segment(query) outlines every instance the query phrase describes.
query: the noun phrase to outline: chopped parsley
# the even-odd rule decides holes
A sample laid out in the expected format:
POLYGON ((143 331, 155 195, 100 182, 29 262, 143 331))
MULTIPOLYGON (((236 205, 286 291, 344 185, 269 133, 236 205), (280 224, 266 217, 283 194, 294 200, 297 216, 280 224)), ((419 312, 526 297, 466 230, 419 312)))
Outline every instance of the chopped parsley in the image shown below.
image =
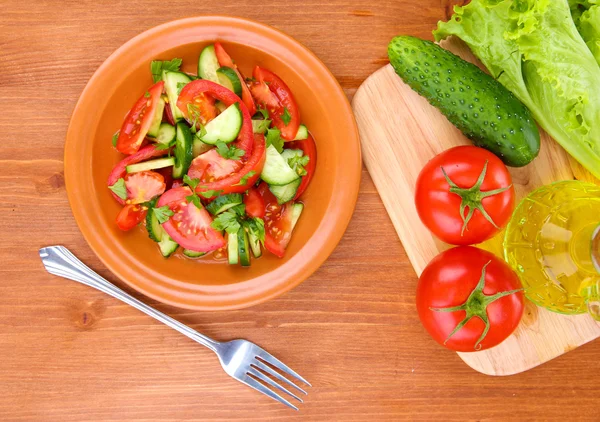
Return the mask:
POLYGON ((183 60, 179 58, 175 58, 169 61, 163 61, 157 60, 151 62, 151 71, 153 78, 154 83, 159 82, 162 78, 162 71, 179 71, 183 60))
POLYGON ((169 220, 170 217, 174 215, 173 211, 166 205, 165 206, 153 208, 152 212, 153 212, 157 219, 160 224, 162 224, 169 220))
POLYGON ((230 159, 238 161, 245 155, 245 151, 234 146, 229 146, 225 143, 221 141, 217 141, 215 145, 217 151, 222 157, 226 159, 230 159))
POLYGON ((287 107, 284 107, 284 110, 281 116, 282 121, 283 121, 286 126, 289 125, 289 124, 291 120, 291 115, 287 107))
POLYGON ((123 200, 127 200, 127 190, 124 179, 120 178, 112 186, 109 186, 109 189, 116 195, 123 200))
POLYGON ((272 128, 267 130, 266 140, 266 144, 267 148, 271 145, 273 145, 277 150, 280 154, 283 150, 283 148, 284 140, 280 137, 281 133, 279 129, 275 128, 272 128))

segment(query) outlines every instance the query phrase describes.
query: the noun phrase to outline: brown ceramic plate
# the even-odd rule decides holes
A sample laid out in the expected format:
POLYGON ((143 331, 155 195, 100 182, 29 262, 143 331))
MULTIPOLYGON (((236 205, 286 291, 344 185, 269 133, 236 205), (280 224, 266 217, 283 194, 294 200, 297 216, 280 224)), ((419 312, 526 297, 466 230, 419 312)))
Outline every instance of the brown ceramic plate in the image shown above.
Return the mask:
POLYGON ((306 48, 282 32, 258 23, 236 18, 216 16, 202 16, 170 22, 147 31, 127 42, 108 58, 90 79, 75 108, 68 131, 65 147, 65 174, 68 197, 76 220, 87 242, 110 271, 133 288, 162 302, 190 309, 215 310, 242 308, 266 301, 291 289, 308 277, 326 260, 340 240, 350 220, 357 198, 361 169, 359 138, 351 107, 339 84, 321 61, 306 48), (114 223, 120 208, 107 189, 106 180, 113 166, 124 157, 111 147, 111 136, 118 130, 127 111, 151 84, 150 61, 157 59, 183 58, 183 71, 196 73, 197 60, 202 48, 216 40, 220 40, 244 73, 250 76, 253 66, 257 64, 275 72, 289 85, 300 108, 302 119, 316 139, 318 153, 317 168, 311 184, 303 196, 304 211, 295 230, 284 259, 279 259, 268 253, 253 261, 249 269, 205 259, 196 261, 175 256, 169 259, 162 259, 156 245, 142 229, 122 233, 114 223))

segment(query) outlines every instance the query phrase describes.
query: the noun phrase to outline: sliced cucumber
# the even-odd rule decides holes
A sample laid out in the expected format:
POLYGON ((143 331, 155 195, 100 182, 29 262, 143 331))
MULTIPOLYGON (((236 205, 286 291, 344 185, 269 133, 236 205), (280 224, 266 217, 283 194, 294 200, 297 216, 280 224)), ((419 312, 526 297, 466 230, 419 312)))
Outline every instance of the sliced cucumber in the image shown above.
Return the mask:
POLYGON ((195 251, 187 249, 184 249, 183 252, 184 255, 191 258, 198 258, 203 256, 207 253, 203 252, 195 251))
POLYGON ((284 149, 281 154, 283 158, 287 161, 288 161, 293 158, 298 157, 298 158, 303 156, 304 152, 300 149, 284 149))
POLYGON ((238 237, 237 233, 229 234, 228 235, 228 263, 232 265, 238 264, 239 260, 238 243, 238 237))
POLYGON ((176 131, 175 127, 165 122, 166 123, 161 123, 159 129, 158 134, 156 137, 156 142, 162 144, 167 145, 172 143, 175 139, 176 135, 176 131))
POLYGON ((229 143, 236 139, 241 129, 243 119, 241 110, 238 103, 234 103, 205 126, 206 133, 201 138, 202 141, 208 144, 214 145, 219 141, 229 143))
POLYGON ((168 98, 169 105, 175 122, 178 122, 184 118, 182 113, 177 106, 177 101, 180 90, 180 84, 186 84, 191 82, 191 78, 186 74, 181 72, 163 71, 162 77, 165 83, 165 88, 168 98))
POLYGON ((160 224, 153 211, 153 207, 150 207, 147 213, 146 218, 146 227, 150 238, 156 242, 160 242, 163 236, 164 230, 160 224))
POLYGON ((253 132, 255 133, 259 133, 264 134, 270 126, 271 122, 271 120, 252 120, 253 132))
POLYGON ((203 79, 213 81, 211 82, 219 83, 217 75, 217 71, 220 66, 215 52, 214 45, 209 45, 203 49, 199 57, 198 64, 198 76, 203 79))
POLYGON ((280 186, 272 185, 274 186, 269 186, 269 189, 277 199, 279 204, 283 204, 293 199, 295 196, 299 186, 300 186, 302 179, 300 178, 286 185, 280 186))
POLYGON ((239 78, 235 70, 229 67, 224 66, 218 69, 216 73, 217 73, 218 83, 232 91, 241 98, 242 92, 242 83, 239 78))
POLYGON ((239 261, 242 266, 246 267, 250 266, 250 249, 249 244, 248 235, 244 229, 240 229, 237 234, 238 242, 239 261))
POLYGON ((266 154, 266 160, 261 174, 261 178, 270 185, 283 186, 288 184, 296 180, 300 177, 289 165, 286 159, 284 159, 274 146, 270 145, 267 149, 266 154))
POLYGON ((164 100, 161 95, 158 101, 151 125, 148 131, 147 136, 152 138, 156 138, 158 136, 163 116, 165 104, 164 100))
POLYGON ((213 215, 217 215, 235 206, 239 205, 243 203, 243 198, 241 194, 237 193, 233 193, 217 197, 205 207, 213 215))
POLYGON ((213 146, 205 143, 200 139, 196 136, 195 136, 193 140, 192 154, 193 158, 197 158, 196 157, 213 148, 213 146))
POLYGON ((300 203, 294 203, 292 207, 292 231, 293 231, 302 213, 304 208, 304 204, 300 203))
POLYGON ((162 237, 158 244, 162 255, 166 258, 170 257, 177 249, 180 246, 164 231, 162 237))
POLYGON ((309 134, 308 131, 307 127, 303 124, 301 124, 295 137, 294 140, 303 140, 307 139, 309 134))
POLYGON ((140 163, 128 165, 126 168, 127 173, 132 173, 157 169, 168 167, 174 165, 175 161, 176 160, 172 157, 163 158, 155 159, 140 163))
POLYGON ((192 134, 189 128, 185 122, 178 122, 176 128, 176 139, 174 155, 173 177, 177 179, 182 178, 187 172, 192 160, 192 149, 193 145, 192 134))
POLYGON ((262 252, 261 243, 257 236, 253 234, 249 233, 248 235, 250 247, 255 258, 259 258, 262 256, 262 252))

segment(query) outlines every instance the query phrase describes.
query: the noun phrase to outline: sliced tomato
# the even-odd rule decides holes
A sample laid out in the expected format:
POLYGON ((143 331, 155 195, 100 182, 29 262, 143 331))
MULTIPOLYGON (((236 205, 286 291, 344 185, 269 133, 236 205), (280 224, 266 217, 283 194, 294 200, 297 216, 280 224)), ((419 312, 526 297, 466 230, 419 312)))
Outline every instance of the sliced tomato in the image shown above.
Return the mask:
POLYGON ((239 171, 217 181, 199 184, 195 191, 200 192, 205 192, 210 190, 221 191, 225 194, 230 193, 243 193, 256 183, 264 166, 266 155, 265 153, 266 149, 264 136, 261 133, 254 135, 254 147, 250 158, 243 165, 239 171))
POLYGON ((140 172, 132 173, 126 175, 124 179, 127 192, 126 204, 140 204, 149 201, 157 196, 161 195, 165 190, 165 183, 162 175, 153 171, 144 171, 140 172))
POLYGON ((120 152, 129 155, 136 153, 140 148, 151 125, 156 109, 157 104, 163 91, 164 82, 160 81, 149 88, 147 92, 139 98, 127 115, 121 127, 115 148, 120 152))
POLYGON ((206 80, 194 80, 186 85, 182 90, 177 101, 177 106, 181 111, 186 119, 190 121, 189 109, 191 109, 190 105, 197 104, 201 104, 207 96, 211 97, 222 102, 227 106, 238 103, 242 112, 243 121, 242 126, 235 145, 238 148, 243 149, 246 153, 245 157, 249 157, 252 152, 253 138, 253 131, 251 119, 251 115, 247 108, 233 92, 226 88, 213 82, 206 80))
POLYGON ((282 108, 280 103, 277 97, 272 93, 267 84, 263 81, 258 81, 251 83, 250 88, 249 88, 253 97, 259 105, 268 110, 278 110, 282 108))
POLYGON ((300 123, 300 116, 299 109, 292 93, 288 86, 276 75, 268 70, 256 66, 253 72, 253 76, 256 80, 253 84, 259 84, 258 92, 264 93, 264 87, 260 87, 265 84, 271 92, 279 101, 278 107, 273 106, 274 101, 267 102, 264 97, 262 102, 257 98, 257 102, 268 110, 273 123, 281 132, 281 137, 286 140, 291 141, 296 137, 300 123), (284 115, 288 114, 289 120, 286 125, 284 115))
POLYGON ((265 203, 261 195, 256 188, 252 187, 245 193, 243 201, 244 201, 246 212, 248 216, 253 217, 263 218, 265 215, 265 203))
POLYGON ((188 172, 188 176, 193 179, 199 179, 203 182, 213 182, 224 178, 238 171, 243 165, 238 159, 238 161, 224 158, 218 153, 216 149, 212 149, 195 158, 192 163, 188 172))
POLYGON ((285 254, 285 250, 291 238, 292 232, 292 208, 293 202, 289 202, 283 205, 279 205, 275 196, 271 193, 267 184, 262 182, 257 189, 265 204, 265 214, 263 218, 265 223, 265 248, 278 257, 282 258, 285 254))
POLYGON ((162 195, 158 202, 158 207, 167 206, 175 213, 162 226, 172 239, 184 248, 200 252, 210 252, 225 246, 225 240, 221 234, 211 227, 212 220, 209 213, 204 208, 200 209, 193 204, 187 201, 186 197, 192 194, 190 187, 180 187, 168 191, 162 195))
POLYGON ((243 76, 236 65, 220 43, 215 41, 214 47, 216 56, 220 66, 226 66, 234 69, 237 75, 240 80, 242 88, 242 100, 248 109, 251 116, 256 113, 256 106, 252 96, 243 76))
POLYGON ((197 108, 199 113, 199 118, 195 125, 199 131, 201 127, 200 125, 205 125, 216 117, 218 113, 215 103, 216 102, 215 98, 205 93, 202 93, 195 97, 194 104, 197 108))
POLYGON ((153 170, 154 171, 162 175, 164 180, 165 186, 165 190, 170 190, 173 186, 173 176, 172 178, 173 167, 171 166, 159 169, 153 170))
POLYGON ((297 200, 307 188, 314 174, 316 168, 317 158, 317 154, 316 145, 312 135, 309 134, 308 138, 304 140, 298 141, 294 141, 289 144, 289 147, 293 149, 301 149, 304 153, 304 155, 309 157, 309 163, 304 167, 307 173, 307 174, 302 177, 302 181, 293 200, 297 200))
MULTIPOLYGON (((122 160, 114 167, 110 174, 107 182, 108 186, 114 185, 120 178, 124 178, 126 174, 126 167, 129 165, 138 163, 156 157, 167 155, 170 151, 157 149, 154 145, 148 145, 148 146, 141 148, 137 153, 122 160)), ((121 204, 125 204, 124 200, 113 193, 113 197, 121 204)))
POLYGON ((133 204, 129 204, 124 206, 117 216, 116 221, 117 226, 122 230, 126 231, 130 230, 136 226, 145 219, 147 212, 147 207, 141 205, 133 204))
POLYGON ((173 116, 172 111, 170 106, 165 106, 164 109, 163 116, 163 120, 165 120, 170 124, 173 126, 177 125, 173 116))

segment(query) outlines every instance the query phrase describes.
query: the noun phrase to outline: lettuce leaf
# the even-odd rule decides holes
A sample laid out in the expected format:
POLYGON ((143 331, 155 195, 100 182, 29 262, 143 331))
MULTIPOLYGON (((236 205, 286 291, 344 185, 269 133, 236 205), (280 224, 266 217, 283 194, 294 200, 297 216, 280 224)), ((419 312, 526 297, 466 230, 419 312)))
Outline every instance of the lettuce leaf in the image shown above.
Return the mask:
POLYGON ((600 0, 569 0, 572 16, 578 30, 599 64, 600 64, 600 0))
POLYGON ((440 22, 434 36, 438 41, 453 34, 465 41, 494 77, 517 96, 531 111, 538 123, 575 158, 595 176, 600 178, 600 117, 600 67, 575 26, 567 0, 472 0, 469 5, 455 8, 455 13, 449 22, 440 22))

